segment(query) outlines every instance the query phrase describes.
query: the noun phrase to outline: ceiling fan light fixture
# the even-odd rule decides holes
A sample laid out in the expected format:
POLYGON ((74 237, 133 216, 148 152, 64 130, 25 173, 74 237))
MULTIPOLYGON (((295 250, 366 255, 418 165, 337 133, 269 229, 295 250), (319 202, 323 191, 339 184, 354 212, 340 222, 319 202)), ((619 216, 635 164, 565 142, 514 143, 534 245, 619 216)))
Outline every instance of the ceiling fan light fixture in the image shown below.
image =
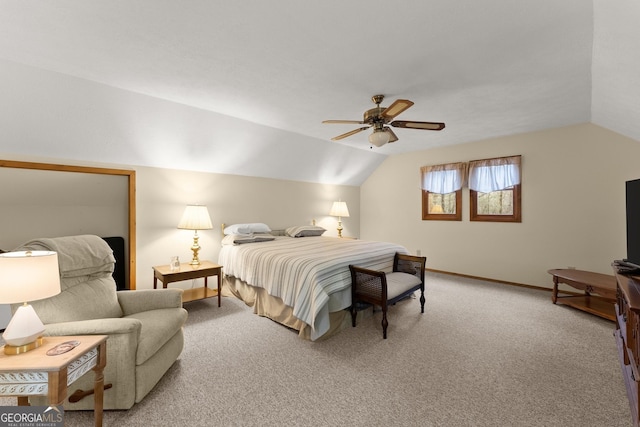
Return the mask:
POLYGON ((373 131, 368 138, 371 145, 379 148, 386 144, 398 141, 398 138, 393 131, 392 127, 427 130, 434 131, 439 131, 445 128, 445 123, 395 120, 395 117, 414 105, 413 101, 405 99, 399 99, 395 101, 388 107, 380 107, 385 95, 373 95, 372 100, 377 107, 366 110, 363 115, 363 120, 326 120, 322 123, 349 124, 357 124, 368 125, 331 138, 332 141, 337 141, 348 137, 373 127, 373 131))
POLYGON ((389 142, 390 138, 390 135, 382 129, 375 129, 369 136, 369 142, 373 145, 377 147, 381 147, 389 142))

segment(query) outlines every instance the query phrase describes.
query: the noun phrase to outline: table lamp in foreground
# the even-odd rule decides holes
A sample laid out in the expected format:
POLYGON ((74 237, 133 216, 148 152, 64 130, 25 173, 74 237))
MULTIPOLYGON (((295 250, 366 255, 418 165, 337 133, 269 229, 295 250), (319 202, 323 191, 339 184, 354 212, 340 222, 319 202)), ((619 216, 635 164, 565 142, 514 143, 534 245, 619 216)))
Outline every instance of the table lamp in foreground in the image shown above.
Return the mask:
POLYGON ((0 254, 0 302, 5 304, 24 303, 15 312, 2 337, 6 344, 4 348, 5 354, 20 354, 34 349, 40 346, 43 341, 44 326, 34 309, 27 302, 51 297, 61 292, 57 252, 47 251, 21 251, 19 252, 8 252, 0 254))

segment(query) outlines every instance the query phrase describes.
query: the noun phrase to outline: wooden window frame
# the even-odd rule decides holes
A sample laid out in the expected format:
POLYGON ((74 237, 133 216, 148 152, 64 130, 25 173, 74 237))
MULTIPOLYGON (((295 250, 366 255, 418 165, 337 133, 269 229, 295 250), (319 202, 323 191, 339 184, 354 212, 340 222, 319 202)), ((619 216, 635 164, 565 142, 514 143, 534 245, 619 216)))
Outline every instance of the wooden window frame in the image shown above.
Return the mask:
POLYGON ((513 215, 481 215, 477 213, 477 204, 478 192, 474 190, 469 189, 470 207, 470 221, 501 222, 509 222, 518 223, 522 222, 521 203, 521 184, 517 184, 511 189, 513 192, 513 215))
POLYGON ((426 190, 422 190, 422 220, 433 220, 456 221, 462 221, 462 189, 458 189, 460 190, 455 191, 456 195, 456 214, 436 213, 428 213, 429 201, 429 196, 430 192, 426 190))

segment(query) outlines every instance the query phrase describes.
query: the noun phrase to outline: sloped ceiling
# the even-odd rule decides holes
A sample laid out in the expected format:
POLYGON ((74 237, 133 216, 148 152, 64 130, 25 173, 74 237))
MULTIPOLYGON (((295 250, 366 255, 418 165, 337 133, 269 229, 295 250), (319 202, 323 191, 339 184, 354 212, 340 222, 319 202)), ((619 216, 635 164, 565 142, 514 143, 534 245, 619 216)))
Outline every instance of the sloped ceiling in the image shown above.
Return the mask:
POLYGON ((58 0, 54 2, 1 1, 0 22, 0 58, 19 63, 198 108, 260 125, 268 133, 279 132, 277 140, 307 144, 331 157, 332 150, 364 150, 363 170, 379 164, 382 156, 592 121, 592 112, 596 123, 640 140, 638 61, 640 2, 627 0, 617 2, 573 0, 483 0, 414 0, 393 2, 372 0, 306 2, 294 0, 202 1, 179 2, 171 0, 58 0), (330 139, 358 126, 320 124, 323 119, 361 120, 363 111, 372 107, 371 95, 386 94, 386 105, 400 97, 416 102, 399 119, 446 122, 442 132, 396 129, 400 141, 372 150, 367 140, 368 131, 334 143, 330 139))

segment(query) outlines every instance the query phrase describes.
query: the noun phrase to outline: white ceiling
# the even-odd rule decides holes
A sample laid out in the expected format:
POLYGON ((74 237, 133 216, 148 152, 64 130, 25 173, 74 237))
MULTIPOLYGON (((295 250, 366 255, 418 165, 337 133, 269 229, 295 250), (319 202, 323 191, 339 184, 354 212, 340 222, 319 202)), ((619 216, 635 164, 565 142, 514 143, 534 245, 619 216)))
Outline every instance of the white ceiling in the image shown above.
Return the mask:
MULTIPOLYGON (((386 155, 589 121, 593 38, 593 3, 585 0, 547 0, 525 1, 493 0, 415 0, 394 2, 373 0, 305 2, 296 0, 260 1, 227 1, 119 0, 113 1, 59 0, 53 1, 2 1, 0 51, 2 58, 221 113, 268 126, 324 140, 357 127, 352 125, 322 125, 324 119, 360 119, 363 111, 373 106, 369 98, 378 92, 387 96, 386 106, 398 97, 416 102, 400 119, 447 122, 442 132, 396 129, 400 141, 379 150, 386 155)), ((368 150, 367 131, 340 142, 368 150)))
MULTIPOLYGON (((609 28, 617 26, 615 20, 596 27, 604 43, 594 43, 594 9, 607 16, 610 2, 577 0, 418 0, 396 1, 363 0, 308 2, 296 0, 263 1, 83 0, 29 1, 0 1, 0 58, 220 113, 274 128, 324 141, 359 126, 321 124, 322 119, 360 119, 363 111, 372 107, 371 96, 378 93, 386 95, 386 106, 399 97, 416 102, 397 119, 446 122, 446 129, 440 132, 396 128, 399 141, 376 150, 382 154, 393 154, 592 121, 592 55, 609 42, 624 50, 638 43, 623 34, 611 42, 609 28)), ((609 95, 601 95, 604 101, 598 110, 605 126, 610 122, 632 136, 640 136, 637 104, 623 123, 613 123, 619 119, 609 95)), ((618 14, 640 17, 637 1, 623 0, 617 3, 618 14), (633 14, 620 9, 633 7, 633 14)), ((369 150, 366 131, 336 143, 369 150)), ((605 87, 616 67, 602 66, 597 69, 602 75, 598 88, 605 87)), ((638 73, 627 71, 629 80, 638 73)))

